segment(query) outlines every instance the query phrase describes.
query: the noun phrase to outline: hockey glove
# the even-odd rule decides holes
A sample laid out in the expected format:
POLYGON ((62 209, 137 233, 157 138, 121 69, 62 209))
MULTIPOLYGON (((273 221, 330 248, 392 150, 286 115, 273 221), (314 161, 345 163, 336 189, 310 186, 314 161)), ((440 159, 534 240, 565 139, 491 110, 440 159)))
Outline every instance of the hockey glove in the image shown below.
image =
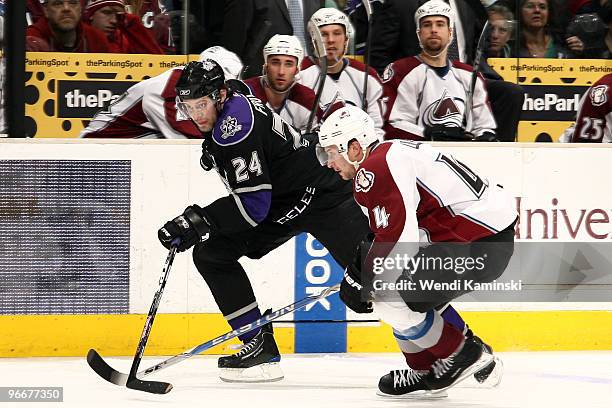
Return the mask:
POLYGON ((346 306, 357 313, 370 313, 373 311, 371 295, 371 273, 362 273, 361 269, 362 265, 362 254, 368 253, 372 245, 373 234, 369 234, 358 246, 356 256, 352 263, 347 266, 341 284, 339 296, 346 306), (364 275, 366 282, 364 282, 364 275))
POLYGON ((210 226, 204 216, 201 208, 195 204, 186 208, 183 214, 165 223, 163 227, 158 231, 158 237, 160 241, 165 248, 170 249, 173 243, 178 239, 179 243, 177 247, 178 252, 184 251, 190 248, 194 245, 206 234, 210 232, 210 226))
POLYGON ((499 140, 494 132, 484 132, 482 135, 473 137, 473 140, 479 142, 499 142, 499 140))
POLYGON ((358 276, 359 272, 354 270, 354 265, 350 265, 344 272, 344 277, 341 283, 339 295, 341 300, 345 303, 345 305, 355 312, 361 314, 372 313, 373 309, 371 300, 364 300, 361 296, 370 296, 365 293, 364 286, 361 284, 358 276))
POLYGON ((456 127, 449 127, 437 125, 435 126, 426 126, 424 130, 424 136, 426 140, 435 141, 471 141, 472 139, 470 135, 466 134, 462 128, 456 127))

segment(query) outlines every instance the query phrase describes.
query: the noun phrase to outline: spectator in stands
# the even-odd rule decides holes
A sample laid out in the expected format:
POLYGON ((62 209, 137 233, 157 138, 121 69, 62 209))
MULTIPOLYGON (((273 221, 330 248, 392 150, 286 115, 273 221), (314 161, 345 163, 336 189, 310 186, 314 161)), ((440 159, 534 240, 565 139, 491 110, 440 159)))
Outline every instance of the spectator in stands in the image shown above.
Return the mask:
POLYGON ((86 8, 85 15, 85 20, 89 22, 95 28, 104 32, 106 35, 111 47, 111 52, 115 53, 146 54, 163 54, 163 50, 158 46, 155 40, 141 22, 137 15, 126 13, 125 4, 123 0, 90 0, 86 8))
POLYGON ((175 54, 175 49, 171 34, 170 25, 170 19, 169 15, 166 11, 164 4, 158 0, 125 0, 127 12, 139 16, 145 28, 147 28, 165 54, 175 54))
POLYGON ((487 9, 491 28, 489 45, 487 51, 487 57, 498 58, 508 58, 511 54, 511 49, 509 42, 512 38, 514 23, 514 17, 512 12, 505 6, 495 4, 487 9))
POLYGON ((110 45, 104 33, 86 24, 81 21, 82 8, 79 0, 43 0, 43 9, 44 17, 39 18, 37 22, 26 29, 26 50, 31 51, 74 52, 110 53, 110 45))
MULTIPOLYGON (((44 0, 26 0, 26 20, 28 25, 31 25, 37 22, 39 18, 44 16, 43 6, 44 0)), ((82 9, 84 9, 88 0, 80 0, 82 9)))
POLYGON ((518 56, 524 58, 576 58, 582 56, 584 49, 584 44, 582 40, 576 36, 570 36, 564 41, 562 38, 562 32, 557 29, 553 19, 555 11, 550 0, 521 0, 520 4, 521 26, 520 40, 518 56))

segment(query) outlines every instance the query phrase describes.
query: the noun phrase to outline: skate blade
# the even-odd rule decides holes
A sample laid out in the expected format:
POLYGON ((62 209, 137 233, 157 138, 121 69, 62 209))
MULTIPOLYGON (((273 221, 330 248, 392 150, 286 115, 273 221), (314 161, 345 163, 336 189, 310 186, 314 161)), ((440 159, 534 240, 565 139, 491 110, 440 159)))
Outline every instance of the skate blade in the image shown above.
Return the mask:
POLYGON ((430 391, 434 394, 439 393, 455 386, 467 378, 472 376, 475 372, 479 371, 493 360, 493 355, 483 352, 480 358, 473 364, 469 367, 450 385, 446 387, 430 391))
POLYGON ((260 383, 280 381, 285 377, 278 362, 274 362, 272 363, 265 363, 253 367, 242 369, 244 368, 222 368, 219 376, 221 380, 225 382, 244 383, 260 383))
POLYGON ((400 395, 387 394, 379 390, 378 390, 376 394, 386 399, 401 400, 429 400, 445 398, 449 395, 445 391, 433 393, 431 391, 421 390, 400 395))
POLYGON ((493 361, 495 362, 495 366, 491 372, 488 376, 484 381, 480 382, 474 379, 473 388, 483 388, 488 389, 497 388, 500 384, 503 376, 504 370, 503 361, 499 358, 493 355, 493 361))

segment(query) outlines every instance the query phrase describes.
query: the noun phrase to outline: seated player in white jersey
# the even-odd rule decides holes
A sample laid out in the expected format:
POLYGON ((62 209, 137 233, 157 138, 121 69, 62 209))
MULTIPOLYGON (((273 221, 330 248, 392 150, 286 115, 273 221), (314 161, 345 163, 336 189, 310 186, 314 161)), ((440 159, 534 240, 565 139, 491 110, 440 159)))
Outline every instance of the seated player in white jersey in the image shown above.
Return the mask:
MULTIPOLYGON (((177 98, 175 87, 182 72, 182 65, 161 74, 138 83, 131 87, 108 107, 97 112, 88 125, 79 136, 83 138, 165 138, 169 139, 202 138, 201 133, 195 126, 189 118, 181 114, 176 108, 177 98)), ((202 51, 199 60, 212 59, 221 65, 227 78, 235 80, 239 79, 243 66, 241 61, 237 55, 219 46, 215 46, 202 51)), ((234 81, 235 87, 246 91, 244 84, 239 81, 234 81)))
POLYGON ((457 324, 439 312, 441 306, 470 290, 467 286, 445 291, 390 290, 381 292, 374 280, 384 276, 388 283, 413 282, 419 286, 421 281, 434 279, 437 283, 471 278, 478 282, 491 282, 503 273, 514 251, 514 227, 517 217, 512 198, 501 186, 481 177, 464 164, 424 143, 401 140, 378 142, 372 119, 361 110, 349 106, 336 111, 322 125, 319 134, 320 143, 328 155, 327 166, 336 170, 343 179, 353 179, 354 200, 367 212, 374 239, 366 248, 367 255, 359 257, 346 269, 339 296, 356 313, 377 312, 380 318, 392 326, 396 340, 410 368, 392 371, 380 378, 379 395, 394 398, 436 398, 444 395, 443 391, 489 365, 493 356, 484 350, 482 342, 470 333, 462 332, 457 324), (374 268, 379 260, 392 261, 397 253, 416 259, 457 258, 468 256, 477 259, 484 255, 486 261, 482 267, 460 271, 453 268, 449 270, 424 262, 408 271, 399 265, 391 276, 379 275, 374 268))
POLYGON ((299 39, 294 36, 277 34, 273 36, 263 48, 264 63, 262 76, 250 78, 244 81, 249 87, 252 93, 278 114, 286 121, 302 132, 310 132, 313 128, 317 128, 324 117, 343 106, 342 102, 337 102, 327 107, 325 113, 319 104, 311 117, 311 112, 315 106, 316 95, 313 90, 297 82, 301 63, 304 57, 304 53, 299 39))
POLYGON ((496 123, 489 103, 484 81, 480 74, 478 75, 472 97, 469 97, 472 78, 472 67, 456 60, 452 61, 446 56, 454 35, 454 13, 449 4, 441 0, 430 0, 417 9, 414 17, 417 28, 417 34, 422 51, 419 55, 403 58, 388 65, 383 74, 384 96, 381 103, 385 120, 385 138, 390 139, 427 140, 465 140, 496 141, 496 123))
MULTIPOLYGON (((382 141, 384 133, 382 129, 383 125, 383 120, 379 104, 379 100, 382 96, 383 89, 377 74, 373 68, 368 68, 368 80, 366 100, 363 107, 364 82, 366 65, 345 56, 349 43, 349 39, 352 29, 349 19, 345 14, 335 8, 321 8, 312 15, 308 25, 308 29, 312 39, 317 37, 316 29, 321 33, 326 49, 327 73, 321 98, 321 103, 324 107, 339 99, 343 100, 345 104, 363 108, 373 119, 379 136, 382 141)), ((317 58, 321 56, 304 58, 299 82, 316 91, 320 78, 320 69, 317 58)))
POLYGON ((606 75, 601 78, 587 90, 580 101, 575 124, 568 128, 560 138, 560 142, 587 143, 612 143, 612 73, 606 75))

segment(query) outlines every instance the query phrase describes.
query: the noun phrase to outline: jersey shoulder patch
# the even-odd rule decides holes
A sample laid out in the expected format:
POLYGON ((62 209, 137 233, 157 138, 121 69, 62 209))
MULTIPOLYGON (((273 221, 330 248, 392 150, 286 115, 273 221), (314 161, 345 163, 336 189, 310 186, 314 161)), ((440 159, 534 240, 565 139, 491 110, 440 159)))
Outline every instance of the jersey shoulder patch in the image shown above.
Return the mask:
POLYGON ((591 89, 590 96, 592 105, 598 107, 603 105, 608 102, 608 85, 603 84, 601 85, 595 86, 591 89))
POLYGON ((223 146, 227 146, 239 143, 248 137, 252 131, 254 126, 254 113, 251 104, 244 95, 236 94, 224 104, 223 109, 218 118, 213 130, 213 139, 216 144, 223 146))
POLYGON ((375 179, 375 175, 374 173, 363 168, 360 168, 355 176, 354 187, 355 192, 363 192, 367 193, 372 187, 374 183, 375 179))

